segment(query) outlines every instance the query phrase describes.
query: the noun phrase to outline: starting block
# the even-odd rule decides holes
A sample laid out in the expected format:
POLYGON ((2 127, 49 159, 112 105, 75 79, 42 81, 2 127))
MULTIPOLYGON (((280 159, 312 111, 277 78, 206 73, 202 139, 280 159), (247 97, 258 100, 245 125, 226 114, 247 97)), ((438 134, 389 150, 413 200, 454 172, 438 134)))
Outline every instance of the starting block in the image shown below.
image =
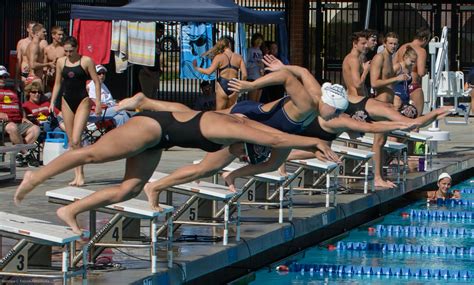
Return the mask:
POLYGON ((342 164, 338 166, 338 170, 337 172, 339 178, 354 179, 364 179, 364 194, 368 194, 369 184, 370 182, 370 186, 371 192, 375 191, 374 187, 374 183, 373 174, 371 169, 373 169, 373 162, 372 158, 374 153, 370 151, 355 148, 347 147, 335 144, 331 144, 331 149, 335 152, 341 155, 342 164), (348 160, 352 160, 356 162, 354 166, 350 171, 351 175, 347 175, 346 172, 348 165, 348 160), (364 171, 363 175, 355 175, 360 173, 363 165, 364 171))
MULTIPOLYGON (((285 176, 276 171, 258 174, 251 177, 249 179, 242 188, 240 194, 234 196, 229 202, 231 204, 237 203, 244 193, 248 192, 252 186, 255 186, 256 190, 263 187, 266 191, 265 197, 262 197, 262 201, 258 201, 240 202, 241 204, 252 205, 275 206, 279 207, 279 215, 278 219, 279 223, 283 223, 283 210, 285 206, 288 206, 288 218, 291 222, 293 208, 292 201, 293 189, 291 183, 297 176, 293 175, 285 176), (268 196, 270 184, 274 184, 277 190, 268 196), (285 187, 289 187, 289 196, 285 198, 285 187), (274 201, 277 195, 279 196, 277 202, 274 201)), ((245 164, 237 163, 233 162, 225 167, 222 171, 233 171, 245 166, 245 164)), ((222 216, 222 209, 215 215, 222 216)), ((258 193, 252 193, 252 199, 256 197, 258 193)))
MULTIPOLYGON (((53 224, 47 221, 1 212, 0 213, 0 237, 6 237, 19 240, 8 253, 0 259, 0 276, 9 276, 37 278, 58 279, 62 278, 63 284, 67 284, 69 279, 74 276, 82 275, 83 283, 87 283, 87 248, 85 252, 84 251, 82 268, 74 270, 72 265, 70 253, 75 246, 75 242, 81 239, 81 236, 73 232, 67 227, 53 224), (29 250, 33 245, 59 246, 62 247, 62 253, 61 274, 51 274, 29 273, 29 250)), ((50 268, 51 259, 48 260, 42 260, 42 262, 47 263, 50 268)))
MULTIPOLYGON (((386 151, 390 154, 395 154, 399 162, 403 159, 403 167, 400 167, 400 163, 397 163, 396 167, 397 175, 397 185, 402 181, 400 180, 406 181, 407 161, 407 148, 406 144, 390 141, 388 139, 383 148, 386 151)), ((349 144, 359 145, 371 148, 373 145, 374 138, 367 136, 359 137, 355 139, 351 139, 347 133, 342 133, 336 140, 349 144)))
POLYGON ((337 168, 337 164, 333 162, 324 162, 315 158, 313 159, 297 160, 293 160, 289 161, 289 165, 296 165, 297 169, 293 175, 298 176, 302 173, 306 171, 310 172, 311 179, 313 179, 313 172, 317 171, 321 173, 314 183, 312 183, 311 188, 294 188, 294 190, 313 191, 319 191, 317 192, 326 191, 326 202, 325 206, 328 207, 330 206, 330 192, 333 191, 333 205, 336 206, 337 177, 337 172, 334 172, 333 176, 331 181, 331 173, 337 168), (325 179, 325 189, 315 188, 325 179))
MULTIPOLYGON (((151 269, 152 273, 157 273, 157 263, 158 239, 156 232, 158 228, 158 218, 172 212, 174 207, 160 204, 160 206, 164 211, 158 212, 151 209, 147 201, 135 199, 130 200, 107 206, 96 211, 108 213, 115 215, 98 231, 92 236, 89 243, 84 247, 90 251, 91 259, 94 260, 100 253, 103 248, 125 247, 142 248, 150 248, 151 262, 151 269), (151 240, 149 244, 134 244, 122 242, 122 222, 125 217, 139 219, 146 219, 150 221, 150 234, 151 240), (94 249, 99 249, 95 253, 94 249)), ((94 193, 94 191, 76 187, 67 187, 45 192, 48 198, 50 202, 62 204, 68 204, 84 198, 94 193)), ((172 246, 173 238, 173 224, 171 219, 167 219, 168 235, 165 243, 167 247, 167 255, 168 267, 171 268, 173 260, 172 246)), ((83 257, 84 251, 80 251, 73 259, 73 264, 76 264, 83 257)), ((91 227, 95 228, 95 224, 96 219, 94 210, 90 212, 90 221, 94 223, 91 227)))
MULTIPOLYGON (((183 195, 190 196, 188 200, 181 205, 172 215, 173 223, 177 225, 185 224, 189 225, 220 226, 224 226, 223 235, 223 245, 228 245, 228 240, 229 224, 236 224, 236 241, 240 241, 240 204, 237 205, 237 217, 231 221, 230 216, 229 205, 227 202, 240 193, 229 192, 228 187, 203 181, 199 181, 176 185, 167 189, 167 203, 172 204, 172 193, 178 193, 183 195), (217 217, 213 218, 213 213, 209 213, 205 218, 209 221, 202 221, 200 212, 205 211, 203 207, 199 207, 201 200, 204 204, 212 207, 212 204, 220 201, 224 203, 224 222, 216 222, 217 217), (211 201, 212 203, 205 203, 211 201)), ((168 174, 159 172, 154 172, 153 176, 150 179, 150 183, 168 176, 168 174)), ((158 229, 157 234, 159 237, 165 231, 167 226, 164 225, 158 229)))
POLYGON ((16 179, 16 154, 22 150, 34 149, 36 147, 35 144, 15 144, 17 145, 1 146, 0 147, 0 166, 4 166, 8 168, 8 172, 9 173, 0 175, 0 180, 16 179), (3 159, 3 155, 7 153, 9 153, 9 162, 4 162, 3 159))

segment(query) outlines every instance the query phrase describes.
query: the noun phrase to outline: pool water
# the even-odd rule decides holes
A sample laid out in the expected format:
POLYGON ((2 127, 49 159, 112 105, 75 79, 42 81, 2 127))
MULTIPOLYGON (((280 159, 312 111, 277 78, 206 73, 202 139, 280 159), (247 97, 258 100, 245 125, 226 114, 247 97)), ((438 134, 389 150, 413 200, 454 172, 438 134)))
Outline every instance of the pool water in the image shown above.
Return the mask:
POLYGON ((258 271, 252 284, 297 284, 301 285, 322 284, 474 284, 474 182, 470 179, 450 188, 473 193, 462 193, 462 200, 468 205, 454 205, 454 203, 427 204, 425 200, 416 202, 369 223, 361 226, 333 239, 320 244, 258 271), (289 272, 276 271, 278 265, 288 266, 289 272))

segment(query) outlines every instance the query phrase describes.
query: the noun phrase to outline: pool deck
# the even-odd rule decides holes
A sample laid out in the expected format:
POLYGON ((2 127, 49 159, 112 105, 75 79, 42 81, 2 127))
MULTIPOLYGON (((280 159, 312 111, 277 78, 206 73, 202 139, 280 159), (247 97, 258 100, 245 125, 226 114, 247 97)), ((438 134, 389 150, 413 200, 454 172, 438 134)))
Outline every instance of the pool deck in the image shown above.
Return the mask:
MULTIPOLYGON (((229 245, 223 247, 222 242, 175 242, 173 247, 175 267, 168 270, 163 259, 164 253, 159 254, 159 273, 153 276, 150 272, 149 262, 133 258, 148 259, 147 251, 142 249, 122 250, 133 257, 114 250, 113 259, 115 263, 120 263, 125 270, 94 271, 89 274, 89 284, 204 284, 220 284, 232 281, 238 277, 330 237, 384 214, 408 201, 403 195, 411 191, 426 187, 432 187, 441 171, 453 174, 454 184, 474 175, 474 121, 472 117, 468 126, 450 125, 451 141, 440 143, 438 147, 438 154, 434 160, 433 168, 423 173, 416 172, 408 173, 405 188, 389 190, 381 190, 365 195, 361 191, 355 190, 350 194, 337 194, 337 207, 324 208, 324 195, 298 195, 293 199, 296 204, 303 201, 309 205, 294 207, 294 217, 292 222, 277 223, 278 212, 275 208, 267 210, 245 207, 242 212, 241 242, 235 243, 235 233, 231 227, 229 245)), ((40 186, 28 196, 21 207, 15 207, 12 201, 13 194, 27 168, 19 168, 16 181, 0 181, 0 207, 2 211, 32 217, 37 217, 61 224, 55 214, 58 205, 49 203, 45 195, 45 191, 63 187, 72 179, 72 171, 56 176, 40 186)), ((99 165, 90 165, 85 168, 87 183, 84 188, 95 190, 119 183, 124 171, 123 160, 99 165)), ((203 152, 194 150, 172 149, 164 153, 158 170, 168 173, 177 168, 202 158, 203 152)), ((182 226, 176 235, 212 235, 214 231, 205 227, 182 226)), ((87 223, 88 215, 82 215, 78 218, 83 225, 87 223)), ((4 242, 3 253, 12 245, 4 242)), ((72 284, 80 284, 81 280, 77 278, 72 284)), ((441 130, 449 129, 441 123, 441 130)), ((143 193, 137 198, 145 199, 143 193)))

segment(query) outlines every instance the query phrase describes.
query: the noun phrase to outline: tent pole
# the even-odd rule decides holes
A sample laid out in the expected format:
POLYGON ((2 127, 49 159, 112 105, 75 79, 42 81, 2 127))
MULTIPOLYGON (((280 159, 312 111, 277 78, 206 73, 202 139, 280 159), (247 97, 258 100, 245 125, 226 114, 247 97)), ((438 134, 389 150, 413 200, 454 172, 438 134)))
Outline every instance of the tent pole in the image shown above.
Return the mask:
POLYGON ((72 36, 73 34, 73 19, 70 19, 69 28, 69 36, 72 36))
POLYGON ((369 25, 370 16, 371 4, 372 1, 371 0, 367 0, 367 4, 366 13, 364 29, 368 29, 369 25))

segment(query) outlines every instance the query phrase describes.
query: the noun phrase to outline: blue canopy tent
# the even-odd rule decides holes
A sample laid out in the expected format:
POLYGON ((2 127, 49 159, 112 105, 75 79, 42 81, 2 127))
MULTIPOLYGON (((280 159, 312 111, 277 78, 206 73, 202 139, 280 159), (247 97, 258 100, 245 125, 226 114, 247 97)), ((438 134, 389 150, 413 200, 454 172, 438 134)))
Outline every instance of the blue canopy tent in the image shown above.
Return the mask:
POLYGON ((71 12, 72 19, 95 20, 109 20, 148 21, 166 21, 189 22, 205 22, 209 23, 222 22, 244 23, 267 24, 278 24, 278 37, 280 52, 288 58, 288 40, 285 19, 285 12, 273 11, 259 11, 239 6, 231 0, 131 0, 129 4, 119 7, 108 7, 92 6, 72 5, 71 12))

